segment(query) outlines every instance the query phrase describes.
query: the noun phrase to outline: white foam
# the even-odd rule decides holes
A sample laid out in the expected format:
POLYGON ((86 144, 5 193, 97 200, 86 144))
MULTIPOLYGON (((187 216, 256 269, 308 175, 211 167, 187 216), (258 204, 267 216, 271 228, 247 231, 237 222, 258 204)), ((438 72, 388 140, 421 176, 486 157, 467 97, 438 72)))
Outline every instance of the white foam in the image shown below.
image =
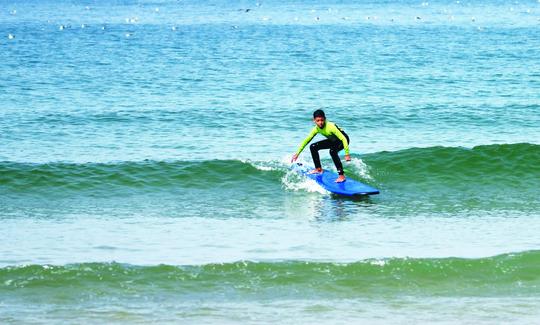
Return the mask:
POLYGON ((370 174, 370 170, 369 166, 362 161, 362 159, 358 158, 352 158, 350 162, 349 163, 353 168, 353 169, 357 175, 358 173, 362 178, 370 180, 374 180, 373 179, 370 174))
POLYGON ((249 164, 257 169, 262 171, 266 171, 283 170, 287 168, 284 164, 278 161, 253 161, 248 159, 246 160, 239 160, 243 163, 249 164))
POLYGON ((380 266, 384 266, 386 265, 386 261, 381 259, 375 259, 377 260, 373 260, 369 261, 369 264, 374 265, 380 266))
POLYGON ((296 171, 290 170, 283 176, 282 181, 284 188, 288 190, 296 191, 300 191, 315 192, 323 194, 329 194, 329 192, 324 189, 313 180, 303 176, 297 173, 296 171))
MULTIPOLYGON (((286 174, 282 178, 283 189, 294 191, 301 191, 314 192, 324 194, 329 194, 329 192, 324 189, 313 180, 299 174, 295 171, 290 169, 291 165, 291 157, 287 155, 282 157, 280 160, 262 161, 241 160, 241 162, 249 164, 259 170, 264 171, 276 171, 274 170, 286 171, 286 174)), ((298 162, 305 164, 304 160, 299 157, 298 162)))
POLYGON ((256 164, 252 165, 257 169, 263 171, 269 171, 276 170, 277 168, 270 166, 265 166, 256 164))
MULTIPOLYGON (((313 180, 299 174, 294 170, 290 170, 291 161, 290 163, 291 156, 286 156, 282 158, 282 163, 287 164, 289 170, 283 178, 282 177, 282 182, 285 189, 295 191, 303 191, 319 193, 324 194, 328 194, 330 193, 323 188, 313 180)), ((304 166, 309 165, 305 161, 301 155, 297 160, 298 163, 302 163, 304 166)))

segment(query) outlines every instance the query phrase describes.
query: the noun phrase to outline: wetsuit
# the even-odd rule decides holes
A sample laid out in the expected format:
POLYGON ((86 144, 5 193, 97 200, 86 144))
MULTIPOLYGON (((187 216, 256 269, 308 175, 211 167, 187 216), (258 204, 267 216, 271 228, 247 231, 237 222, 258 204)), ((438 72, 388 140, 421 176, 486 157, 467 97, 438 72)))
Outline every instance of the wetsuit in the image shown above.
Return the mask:
POLYGON ((345 149, 345 154, 349 156, 349 137, 342 129, 332 122, 326 121, 322 129, 317 126, 315 126, 301 144, 296 154, 299 155, 305 147, 317 134, 321 134, 328 139, 313 143, 310 147, 310 149, 315 166, 315 168, 322 168, 318 151, 322 149, 330 149, 330 154, 337 169, 339 175, 344 175, 343 168, 340 158, 339 159, 338 152, 345 149))

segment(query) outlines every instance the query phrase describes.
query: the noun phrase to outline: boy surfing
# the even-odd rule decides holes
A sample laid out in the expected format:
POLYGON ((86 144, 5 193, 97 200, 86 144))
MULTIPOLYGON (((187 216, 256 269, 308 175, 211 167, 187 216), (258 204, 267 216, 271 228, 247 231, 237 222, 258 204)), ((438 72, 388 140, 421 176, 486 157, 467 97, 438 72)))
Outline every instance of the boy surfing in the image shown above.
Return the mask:
POLYGON ((305 147, 317 134, 321 134, 327 138, 327 139, 311 144, 310 147, 311 154, 315 165, 315 169, 309 172, 312 174, 323 172, 318 151, 322 149, 330 149, 330 154, 338 172, 339 176, 336 180, 337 184, 343 182, 346 180, 343 170, 343 167, 340 159, 337 153, 343 149, 345 150, 345 160, 350 162, 349 147, 349 136, 340 128, 336 124, 326 120, 325 113, 320 109, 313 112, 313 119, 315 126, 301 144, 299 148, 290 161, 292 162, 296 161, 299 155, 305 147))

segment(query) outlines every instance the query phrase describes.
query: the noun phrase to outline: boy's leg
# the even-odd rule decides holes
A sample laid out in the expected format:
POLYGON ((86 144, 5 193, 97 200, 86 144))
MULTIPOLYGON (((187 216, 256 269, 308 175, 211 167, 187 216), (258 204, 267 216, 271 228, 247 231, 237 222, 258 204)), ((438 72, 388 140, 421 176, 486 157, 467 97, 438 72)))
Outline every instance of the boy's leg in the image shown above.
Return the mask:
MULTIPOLYGON (((340 142, 336 142, 338 143, 333 143, 333 145, 330 149, 330 154, 335 165, 339 175, 344 175, 343 166, 340 159, 338 154, 339 152, 340 151, 344 149, 343 144, 340 142)), ((344 135, 346 138, 348 143, 350 143, 350 140, 348 135, 344 133, 344 135)))
POLYGON ((330 154, 335 165, 338 173, 340 175, 344 175, 342 162, 341 161, 338 154, 343 148, 343 146, 340 142, 339 145, 330 148, 330 154))
POLYGON ((310 149, 311 153, 314 163, 316 169, 321 169, 321 165, 320 158, 318 151, 322 149, 328 149, 332 147, 332 141, 331 141, 327 139, 312 144, 310 145, 310 149))
MULTIPOLYGON (((343 145, 340 141, 339 143, 335 143, 330 149, 330 153, 339 175, 335 182, 339 183, 343 182, 346 180, 345 178, 342 164, 338 154, 339 152, 340 151, 344 149, 343 145)), ((348 136, 345 133, 345 137, 346 137, 348 142, 350 141, 348 136)))

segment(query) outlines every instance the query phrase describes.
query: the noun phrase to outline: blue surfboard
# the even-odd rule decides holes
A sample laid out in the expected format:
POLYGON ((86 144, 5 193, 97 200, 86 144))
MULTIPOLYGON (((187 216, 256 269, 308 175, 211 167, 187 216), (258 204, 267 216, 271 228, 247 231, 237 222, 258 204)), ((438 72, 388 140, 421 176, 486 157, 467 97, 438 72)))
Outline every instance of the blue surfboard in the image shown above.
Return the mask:
POLYGON ((326 190, 332 193, 340 195, 349 196, 372 195, 379 194, 379 190, 363 183, 347 178, 346 182, 338 183, 334 182, 339 177, 337 173, 326 171, 320 174, 309 174, 308 172, 313 169, 300 163, 295 163, 292 167, 293 170, 313 180, 326 190))

